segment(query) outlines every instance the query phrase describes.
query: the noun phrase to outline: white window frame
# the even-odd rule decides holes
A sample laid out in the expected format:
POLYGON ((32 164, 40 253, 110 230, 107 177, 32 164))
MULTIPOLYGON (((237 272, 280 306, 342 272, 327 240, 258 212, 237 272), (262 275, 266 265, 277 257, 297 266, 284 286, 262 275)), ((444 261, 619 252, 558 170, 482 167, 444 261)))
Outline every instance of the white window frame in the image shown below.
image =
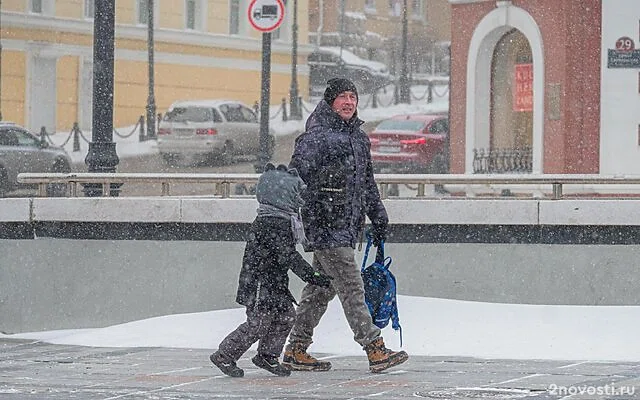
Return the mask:
POLYGON ((83 14, 85 19, 89 20, 93 20, 95 15, 95 0, 84 0, 83 3, 83 14), (93 12, 89 12, 92 8, 93 12))
POLYGON ((206 1, 198 0, 184 0, 184 26, 186 30, 191 30, 204 31, 206 27, 206 1), (188 14, 187 12, 189 3, 193 3, 195 7, 194 8, 194 27, 188 27, 188 14))

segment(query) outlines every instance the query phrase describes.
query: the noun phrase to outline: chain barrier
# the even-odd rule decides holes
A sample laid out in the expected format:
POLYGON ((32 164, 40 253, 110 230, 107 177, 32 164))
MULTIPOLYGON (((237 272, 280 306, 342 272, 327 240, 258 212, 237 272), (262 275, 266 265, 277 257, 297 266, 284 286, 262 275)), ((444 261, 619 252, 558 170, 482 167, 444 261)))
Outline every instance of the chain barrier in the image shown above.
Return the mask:
POLYGON ((395 98, 396 97, 392 96, 387 104, 385 106, 378 98, 379 106, 384 108, 389 107, 394 104, 395 100, 395 98))
POLYGON ((137 131, 140 124, 140 120, 138 120, 138 121, 129 134, 123 135, 118 132, 114 127, 113 129, 113 133, 117 136, 121 138, 125 139, 130 137, 137 131))
POLYGON ((429 92, 432 91, 432 85, 428 85, 428 87, 425 91, 423 95, 419 97, 414 94, 413 91, 414 90, 409 90, 410 94, 413 99, 417 101, 421 101, 429 97, 429 92))
POLYGON ((51 134, 49 134, 44 126, 42 126, 40 132, 40 141, 42 142, 47 141, 49 144, 62 147, 66 145, 69 141, 74 131, 72 127, 72 129, 69 133, 67 137, 63 142, 62 144, 56 144, 51 138, 51 134))
MULTIPOLYGON (((56 145, 63 148, 69 141, 72 137, 74 133, 75 127, 75 125, 69 133, 67 137, 63 142, 63 143, 56 145)), ((49 141, 51 142, 50 138, 49 141)), ((48 133, 47 136, 48 138, 48 133)))
POLYGON ((449 90, 449 85, 445 86, 444 88, 444 92, 441 94, 439 94, 437 90, 435 84, 433 87, 433 92, 436 96, 437 97, 443 97, 448 94, 449 90))
POLYGON ((86 143, 90 143, 90 140, 85 137, 83 133, 80 129, 79 127, 77 131, 79 136, 79 137, 83 139, 86 143))
POLYGON ((273 120, 279 116, 282 111, 283 107, 281 106, 278 110, 275 115, 271 116, 270 115, 270 120, 273 120))
POLYGON ((368 108, 369 105, 372 101, 373 96, 377 95, 374 92, 372 95, 368 96, 367 100, 362 104, 358 103, 358 108, 364 109, 368 108))

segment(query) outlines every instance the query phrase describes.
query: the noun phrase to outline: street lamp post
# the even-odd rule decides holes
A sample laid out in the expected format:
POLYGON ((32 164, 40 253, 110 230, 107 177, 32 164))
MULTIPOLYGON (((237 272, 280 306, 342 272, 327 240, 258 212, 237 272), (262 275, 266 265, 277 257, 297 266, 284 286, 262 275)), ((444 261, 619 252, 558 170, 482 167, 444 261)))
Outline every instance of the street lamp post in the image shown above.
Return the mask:
POLYGON ((0 120, 2 120, 2 111, 1 105, 2 87, 1 83, 2 71, 1 67, 2 63, 2 49, 1 36, 2 30, 1 19, 1 15, 2 1, 0 0, 0 120))
MULTIPOLYGON (((93 75, 92 132, 92 140, 89 144, 88 154, 85 159, 85 163, 88 167, 88 172, 97 172, 110 173, 115 172, 119 161, 116 151, 116 145, 113 141, 113 106, 114 78, 114 43, 115 21, 115 6, 113 0, 95 0, 93 55, 94 65, 93 75)), ((100 196, 102 192, 102 184, 84 184, 84 191, 86 196, 100 196)), ((110 194, 116 196, 119 191, 119 184, 112 184, 105 190, 110 190, 110 194)))
POLYGON ((298 100, 299 95, 298 91, 297 68, 298 26, 297 21, 298 7, 298 1, 294 0, 293 3, 292 40, 292 71, 290 93, 290 118, 296 120, 302 120, 302 114, 300 108, 300 104, 298 100))
POLYGON ((343 75, 344 75, 344 64, 342 56, 343 54, 344 41, 345 21, 345 12, 346 0, 341 0, 341 9, 340 32, 339 40, 340 50, 340 70, 343 75))
POLYGON ((156 136, 156 109, 154 89, 154 0, 147 0, 148 10, 147 9, 148 43, 148 96, 146 109, 147 117, 147 124, 146 131, 147 139, 154 139, 156 136))
POLYGON ((401 103, 410 104, 410 92, 408 76, 407 49, 408 23, 407 16, 407 0, 404 0, 402 12, 402 26, 401 49, 401 70, 399 80, 400 91, 399 92, 399 102, 401 103))

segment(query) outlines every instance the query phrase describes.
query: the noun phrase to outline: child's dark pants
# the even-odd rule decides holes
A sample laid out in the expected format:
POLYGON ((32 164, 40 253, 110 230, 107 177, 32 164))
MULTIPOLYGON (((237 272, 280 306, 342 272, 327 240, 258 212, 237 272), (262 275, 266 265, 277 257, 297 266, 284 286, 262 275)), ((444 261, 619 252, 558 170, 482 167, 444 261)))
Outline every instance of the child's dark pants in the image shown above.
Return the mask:
POLYGON ((247 320, 225 338, 219 345, 219 351, 224 355, 237 361, 256 341, 259 341, 258 348, 258 354, 279 358, 288 335, 293 325, 295 318, 295 311, 292 304, 288 304, 287 309, 269 310, 247 308, 246 312, 247 320))

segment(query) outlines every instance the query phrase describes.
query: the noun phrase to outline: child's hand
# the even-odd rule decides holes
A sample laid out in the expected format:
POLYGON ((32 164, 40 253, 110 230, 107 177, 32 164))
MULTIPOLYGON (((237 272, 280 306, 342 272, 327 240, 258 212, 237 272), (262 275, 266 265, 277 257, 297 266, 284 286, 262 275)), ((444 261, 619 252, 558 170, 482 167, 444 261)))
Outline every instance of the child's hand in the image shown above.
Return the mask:
POLYGON ((325 274, 316 271, 308 278, 307 283, 314 285, 320 286, 321 287, 328 288, 330 285, 331 277, 325 274))

